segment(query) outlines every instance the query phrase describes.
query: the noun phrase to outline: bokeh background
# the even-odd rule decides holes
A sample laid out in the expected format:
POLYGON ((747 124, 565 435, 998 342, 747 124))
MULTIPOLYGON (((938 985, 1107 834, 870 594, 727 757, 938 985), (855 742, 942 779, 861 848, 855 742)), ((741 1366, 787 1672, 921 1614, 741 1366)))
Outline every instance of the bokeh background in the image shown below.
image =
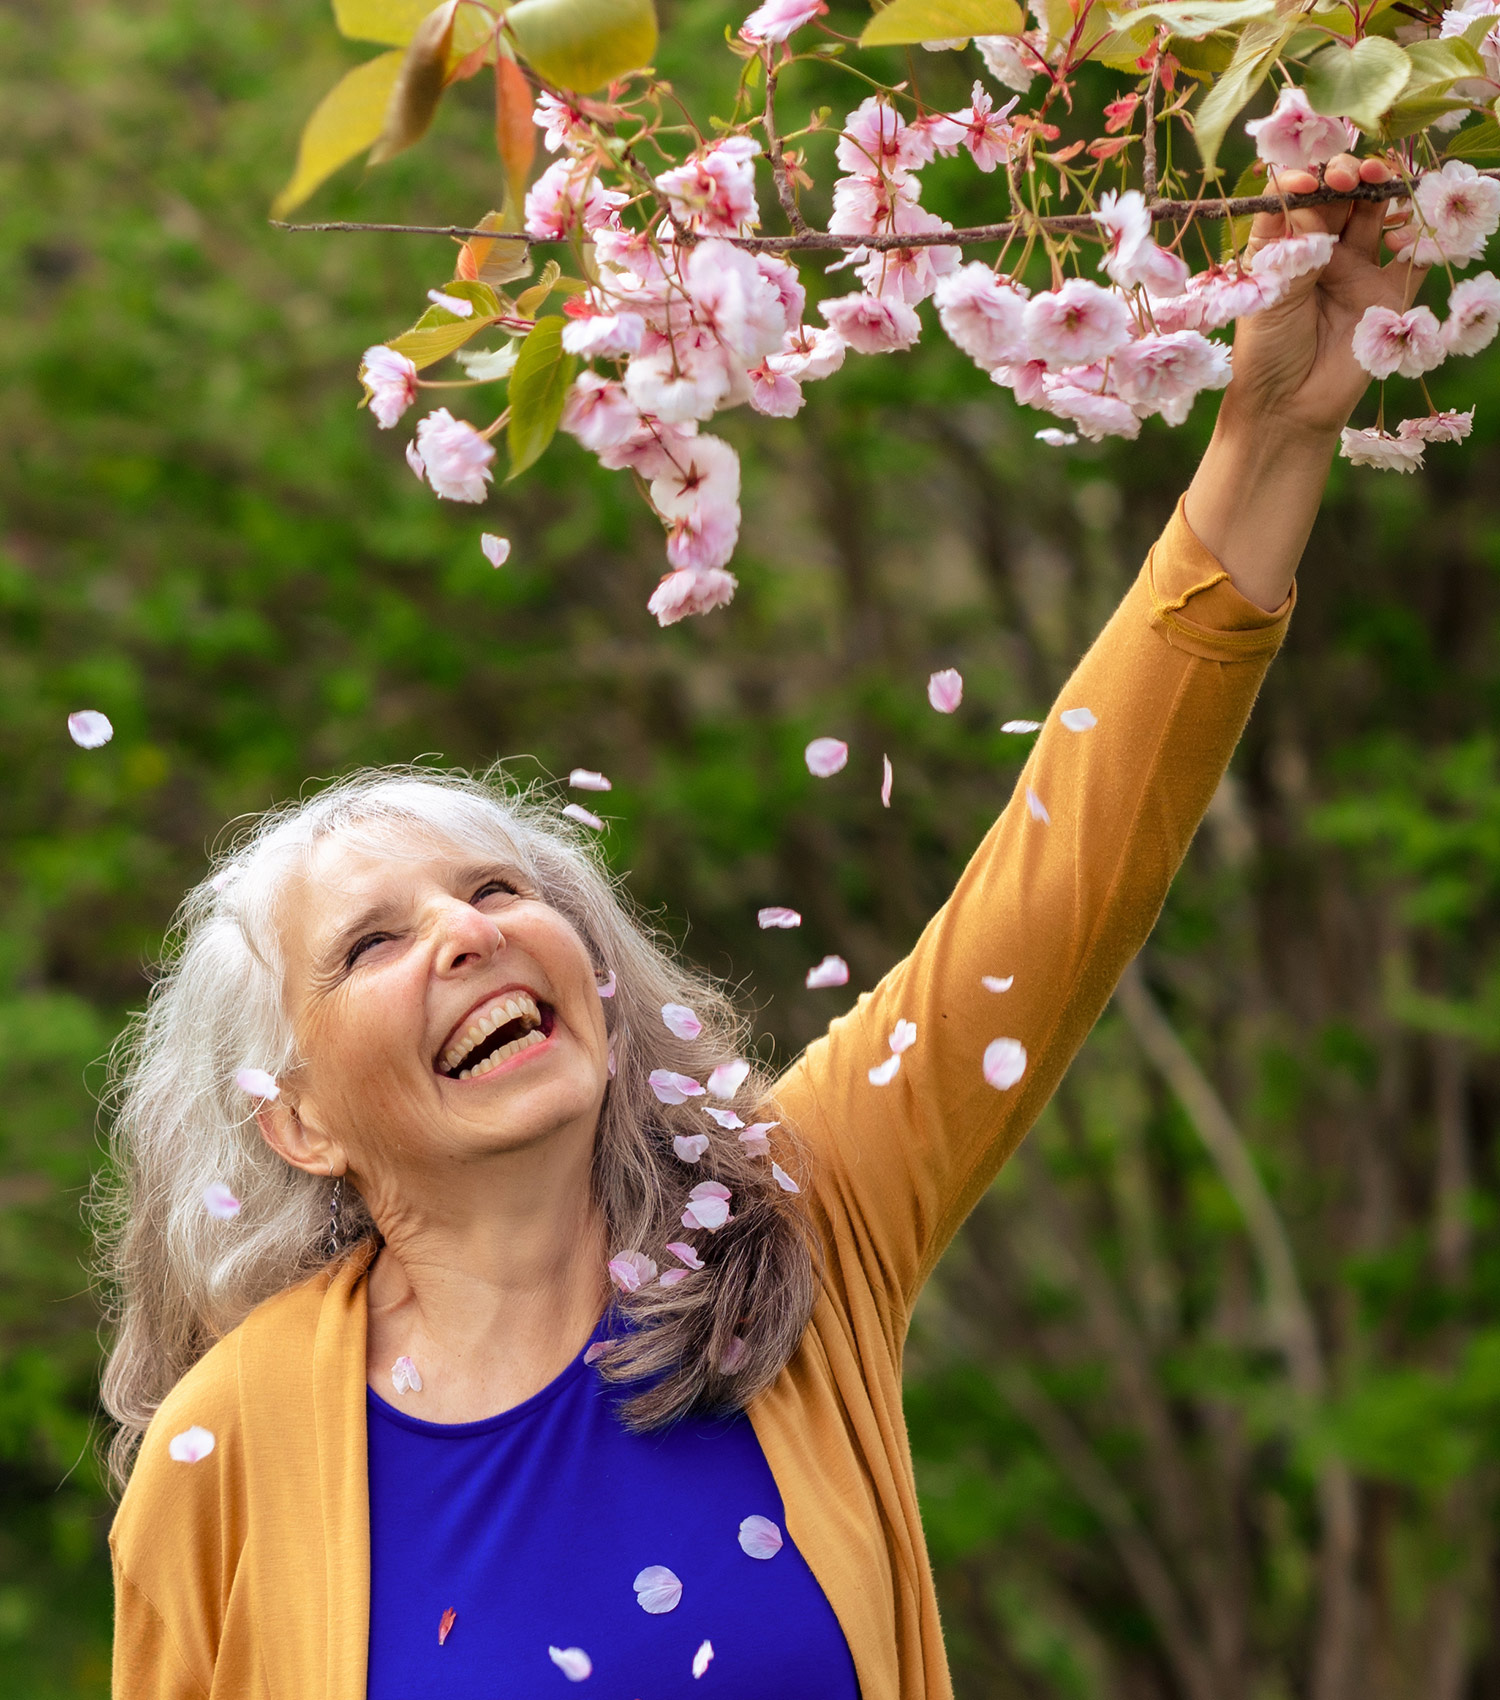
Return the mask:
MULTIPOLYGON (((521 781, 597 766, 613 776, 607 851, 684 947, 740 988, 775 1054, 789 1055, 905 951, 1011 789, 1024 749, 999 723, 1040 712, 1126 585, 1185 482, 1210 425, 1211 397, 1186 429, 1062 453, 934 332, 911 356, 851 360, 794 421, 721 420, 745 460, 745 525, 733 608, 662 633, 643 608, 662 566, 660 537, 628 486, 564 442, 481 511, 436 503, 356 404, 359 351, 410 323, 450 265, 441 241, 275 233, 265 216, 316 97, 367 50, 339 41, 322 0, 2 0, 0 44, 0 1696, 102 1697, 109 1686, 108 1502, 94 1459, 99 1318, 81 1202, 101 1159, 103 1062, 180 898, 227 822, 365 761, 506 762, 521 781), (800 750, 824 732, 848 738, 852 761, 835 781, 810 780, 800 750), (115 741, 90 754, 68 743, 64 715, 86 705, 112 716, 115 741), (849 992, 805 992, 801 974, 827 950, 851 961, 849 992), (926 707, 928 672, 955 665, 968 689, 952 719, 926 707), (514 538, 512 563, 492 572, 477 547, 481 528, 514 538), (800 933, 757 932, 763 903, 800 908, 800 933), (882 752, 895 760, 894 806, 877 801, 882 752)), ((1500 1017, 1499 356, 1439 372, 1439 399, 1478 406, 1475 438, 1410 479, 1338 467, 1306 560, 1292 634, 1150 946, 1031 1139, 979 1209, 925 1298, 909 1352, 909 1419, 959 1694, 1008 1700, 1472 1700, 1500 1694, 1500 1550, 1494 1518, 1500 1411, 1500 1230, 1496 1222, 1500 1017)), ((472 220, 500 193, 478 86, 449 100, 429 141, 368 180, 349 170, 312 203, 319 216, 472 220)), ((665 0, 663 66, 702 117, 727 64, 719 0, 665 0)), ((934 97, 957 106, 975 70, 949 54, 918 67, 934 97)), ((960 216, 975 179, 934 166, 928 200, 960 216)), ((829 81, 839 112, 859 90, 829 81)))

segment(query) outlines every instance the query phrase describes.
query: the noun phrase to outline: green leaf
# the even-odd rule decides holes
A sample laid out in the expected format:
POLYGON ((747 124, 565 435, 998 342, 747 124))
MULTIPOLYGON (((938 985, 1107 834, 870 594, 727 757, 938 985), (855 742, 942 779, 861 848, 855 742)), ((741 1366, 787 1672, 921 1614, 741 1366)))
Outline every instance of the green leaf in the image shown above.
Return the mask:
POLYGON ((1206 168, 1215 169, 1218 152, 1229 126, 1257 91, 1295 27, 1278 19, 1254 20, 1245 26, 1228 69, 1208 91, 1196 110, 1194 123, 1197 146, 1206 168))
MULTIPOLYGON (((1220 262, 1227 263, 1234 254, 1242 252, 1248 239, 1254 215, 1249 214, 1225 221, 1222 228, 1220 262)), ((1230 192, 1231 200, 1262 194, 1266 187, 1266 167, 1257 159, 1244 168, 1230 192)))
POLYGON ((1460 38, 1444 40, 1421 40, 1412 43, 1404 49, 1412 68, 1409 84, 1404 92, 1408 97, 1418 89, 1437 84, 1446 86, 1459 79, 1488 76, 1484 64, 1475 48, 1460 38))
POLYGON ((1500 125, 1493 117, 1486 117, 1477 123, 1469 125, 1457 132, 1446 148, 1444 157, 1468 160, 1500 158, 1500 125))
POLYGON ((1234 39, 1226 34, 1197 41, 1178 38, 1172 42, 1172 54, 1187 73, 1201 80, 1212 81, 1224 73, 1233 61, 1234 39))
POLYGON ((556 286, 561 276, 561 267, 556 259, 548 259, 537 282, 516 298, 516 313, 518 317, 530 318, 536 315, 556 286))
POLYGON ((1381 123, 1381 135, 1384 140, 1394 141, 1428 128, 1433 122, 1447 113, 1462 109, 1472 109, 1469 102, 1454 99, 1439 92, 1424 91, 1413 98, 1403 98, 1390 109, 1381 123))
POLYGON ((445 0, 425 15, 405 53, 396 83, 392 90, 382 130, 369 156, 372 164, 384 163, 416 142, 428 130, 443 95, 458 0, 445 0))
POLYGON ((1016 0, 891 0, 868 22, 859 40, 864 47, 913 44, 931 40, 1022 33, 1026 20, 1016 0))
POLYGON ((349 71, 320 102, 302 131, 296 165, 288 182, 272 204, 273 217, 282 217, 306 200, 330 175, 373 144, 382 131, 388 104, 405 56, 399 50, 382 54, 349 71))
POLYGON ((1172 35, 1194 40, 1254 19, 1270 16, 1275 12, 1275 0, 1164 0, 1125 12, 1112 12, 1111 20, 1117 29, 1132 29, 1139 23, 1151 20, 1167 27, 1172 35))
POLYGON ((507 444, 511 466, 507 481, 516 478, 540 457, 555 434, 576 362, 561 349, 563 318, 551 315, 538 321, 524 340, 510 381, 507 444))
POLYGON ((586 93, 649 64, 657 44, 657 24, 652 0, 518 0, 504 15, 522 56, 542 76, 564 88, 586 93))
POLYGON ((431 8, 425 0, 332 0, 336 26, 346 38, 404 47, 410 42, 423 18, 431 8))
MULTIPOLYGON (((1109 68, 1135 72, 1138 60, 1149 50, 1155 38, 1155 31, 1147 24, 1135 29, 1111 31, 1100 37, 1091 56, 1109 68)), ((1100 13, 1096 6, 1090 13, 1091 20, 1100 13)))
POLYGON ((1391 107, 1411 79, 1412 63, 1403 50, 1392 42, 1373 35, 1358 42, 1352 49, 1336 43, 1320 51, 1307 64, 1303 87, 1314 110, 1328 115, 1349 117, 1364 130, 1375 131, 1383 114, 1391 107))
POLYGON ((491 324, 501 311, 495 292, 485 282, 458 280, 445 285, 442 292, 474 302, 475 311, 471 317, 460 318, 435 305, 429 308, 411 329, 391 341, 388 346, 411 359, 420 370, 450 355, 481 330, 491 324))

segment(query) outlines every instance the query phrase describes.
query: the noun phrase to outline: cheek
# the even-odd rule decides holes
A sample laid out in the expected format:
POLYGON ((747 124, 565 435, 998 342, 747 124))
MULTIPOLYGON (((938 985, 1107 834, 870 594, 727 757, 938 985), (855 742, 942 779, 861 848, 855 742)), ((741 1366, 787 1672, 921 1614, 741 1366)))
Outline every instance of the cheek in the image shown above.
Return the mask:
POLYGON ((315 1091, 321 1096, 358 1104, 388 1093, 398 1076, 410 1072, 421 1030, 420 986, 413 988, 398 971, 366 976, 357 987, 350 988, 307 1036, 306 1050, 315 1091))

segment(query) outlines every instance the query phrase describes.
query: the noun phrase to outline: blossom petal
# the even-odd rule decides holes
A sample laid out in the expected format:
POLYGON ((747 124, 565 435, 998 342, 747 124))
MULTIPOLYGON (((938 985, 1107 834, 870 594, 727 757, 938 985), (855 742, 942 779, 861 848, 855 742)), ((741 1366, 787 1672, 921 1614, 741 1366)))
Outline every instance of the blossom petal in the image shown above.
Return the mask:
POLYGON ((1002 977, 987 975, 981 977, 981 983, 984 989, 993 993, 1002 993, 1009 990, 1014 981, 1014 975, 1002 977))
POLYGON ((390 1373, 393 1386, 399 1396, 409 1391, 420 1392, 424 1389, 422 1378, 412 1358, 407 1355, 402 1355, 395 1360, 390 1373))
POLYGON ((757 913, 758 926, 763 930, 772 929, 789 929, 799 927, 803 921, 800 913, 790 908, 778 906, 760 908, 757 913))
POLYGON ((447 1608, 442 1614, 439 1625, 438 1636, 439 1646, 444 1645, 456 1621, 456 1611, 452 1608, 447 1608))
POLYGON ((741 1118, 735 1111, 704 1105, 704 1112, 722 1128, 728 1131, 736 1130, 746 1126, 741 1118))
POLYGON ((694 1655, 691 1668, 693 1677, 697 1679, 702 1677, 706 1672, 715 1654, 711 1640, 705 1639, 698 1648, 694 1655))
POLYGON ((172 1437, 168 1444, 169 1455, 175 1462, 196 1463, 209 1455, 214 1449, 216 1443, 214 1434, 205 1428, 194 1425, 172 1437))
POLYGON ((689 1270, 696 1271, 705 1267, 703 1259, 699 1257, 694 1248, 685 1242, 669 1242, 665 1248, 680 1260, 689 1270))
POLYGON ((688 1163, 697 1163, 709 1149, 710 1141, 709 1136, 705 1134, 677 1135, 673 1140, 673 1151, 679 1159, 688 1163))
POLYGON ((201 1196, 204 1207, 209 1215, 221 1220, 233 1219, 241 1209, 241 1202, 225 1184, 215 1181, 206 1186, 201 1196))
POLYGON ((868 1079, 872 1085, 882 1087, 891 1083, 899 1071, 901 1064, 901 1053, 893 1053, 880 1064, 868 1069, 868 1079))
POLYGON ((848 746, 843 741, 830 737, 821 737, 811 741, 806 747, 805 759, 808 769, 814 776, 826 778, 838 773, 847 764, 848 746))
POLYGON ((963 682, 961 674, 955 669, 950 668, 935 672, 930 676, 927 691, 929 703, 934 710, 946 714, 954 713, 961 704, 963 692, 963 682))
POLYGON ((591 1366, 605 1356, 611 1348, 613 1341, 601 1340, 592 1343, 587 1347, 583 1355, 584 1366, 591 1366))
POLYGON ((579 1647, 560 1648, 548 1645, 548 1657, 571 1682, 581 1682, 592 1674, 592 1663, 586 1652, 579 1647))
POLYGON ((607 1269, 612 1281, 619 1290, 627 1295, 638 1291, 657 1277, 658 1267, 654 1261, 639 1251, 632 1249, 619 1253, 607 1263, 607 1269))
POLYGON ((464 298, 449 295, 435 288, 427 290, 427 298, 435 305, 448 312, 456 318, 465 319, 471 317, 474 311, 473 303, 464 298))
POLYGON ((735 1334, 720 1359, 720 1372, 726 1375, 731 1375, 737 1372, 742 1365, 748 1349, 747 1341, 735 1334))
POLYGON ((648 1083, 661 1103, 669 1105, 681 1104, 691 1097, 703 1096, 705 1090, 702 1084, 690 1077, 667 1070, 654 1070, 648 1077, 648 1083))
POLYGON ((702 1031, 702 1023, 691 1008, 677 1003, 667 1003, 662 1006, 661 1013, 664 1024, 673 1035, 685 1041, 697 1040, 702 1031))
POLYGON ((883 777, 880 795, 882 807, 890 808, 893 779, 893 768, 888 755, 883 755, 883 777))
POLYGON ((1003 723, 1000 729, 1002 733, 1011 734, 1029 734, 1039 731, 1042 726, 1041 722, 1023 719, 1013 719, 1003 723))
POLYGON ((482 551, 494 569, 502 566, 510 556, 512 546, 510 540, 491 533, 483 533, 480 540, 482 551))
POLYGON ((660 1287, 669 1288, 687 1279, 693 1271, 686 1269, 673 1268, 667 1270, 661 1274, 658 1283, 660 1287))
POLYGON ((608 970, 603 980, 599 981, 596 988, 600 999, 606 999, 612 998, 616 995, 617 987, 616 977, 613 970, 608 970))
POLYGON ((577 803, 569 803, 560 811, 564 816, 595 831, 604 831, 605 824, 601 818, 577 803))
POLYGON ((731 1193, 720 1182, 702 1182, 692 1189, 681 1218, 682 1226, 716 1233, 728 1221, 731 1193))
POLYGON ((772 1175, 778 1186, 784 1191, 790 1193, 800 1193, 800 1186, 778 1164, 773 1162, 772 1167, 772 1175))
POLYGON ((992 1041, 985 1050, 982 1067, 986 1083, 999 1090, 1007 1089, 1021 1080, 1027 1065, 1027 1055, 1024 1045, 1012 1038, 1002 1037, 992 1041))
POLYGON ((1088 707, 1079 707, 1063 711, 1059 715, 1060 722, 1067 729, 1075 733, 1081 733, 1091 729, 1098 724, 1097 718, 1088 707))
POLYGON ((917 1035, 917 1028, 915 1023, 904 1019, 898 1019, 892 1032, 889 1037, 889 1045, 892 1053, 903 1053, 916 1043, 917 1035))
POLYGON ((69 714, 67 721, 68 732, 73 742, 80 748, 91 749, 101 747, 113 737, 113 727, 107 716, 97 710, 82 710, 69 714))
POLYGON ((754 1123, 738 1134, 740 1142, 752 1156, 769 1156, 770 1148, 767 1135, 770 1130, 780 1125, 777 1121, 754 1123))
POLYGON ((651 1565, 640 1571, 634 1580, 633 1586, 641 1608, 648 1613, 658 1615, 674 1610, 682 1598, 682 1585, 678 1577, 667 1566, 651 1565))
POLYGON ((1058 448, 1075 446, 1079 440, 1078 434, 1053 427, 1041 429, 1034 433, 1035 439, 1050 447, 1058 448))
POLYGON ((570 773, 568 783, 571 788, 596 792, 609 792, 612 788, 612 782, 600 772, 575 767, 570 773))
POLYGON ((768 1560, 773 1557, 783 1548, 784 1540, 780 1528, 772 1521, 758 1514, 753 1514, 743 1519, 739 1525, 738 1542, 741 1548, 749 1557, 760 1560, 768 1560))
POLYGON ((419 481, 425 480, 426 470, 424 461, 415 441, 409 441, 405 449, 405 457, 409 466, 419 481))
POLYGON ((708 1094, 722 1100, 732 1100, 750 1074, 750 1063, 743 1059, 736 1058, 716 1066, 710 1073, 706 1082, 708 1094))
POLYGON ((829 955, 807 972, 805 983, 808 989, 827 989, 847 984, 849 977, 849 966, 839 955, 829 955))
POLYGON ((235 1072, 234 1083, 240 1090, 253 1097, 266 1101, 275 1101, 279 1096, 280 1089, 274 1077, 264 1070, 256 1068, 242 1068, 235 1072))
POLYGON ((1050 823, 1050 814, 1041 800, 1031 787, 1027 785, 1025 793, 1028 809, 1033 819, 1046 824, 1050 823))

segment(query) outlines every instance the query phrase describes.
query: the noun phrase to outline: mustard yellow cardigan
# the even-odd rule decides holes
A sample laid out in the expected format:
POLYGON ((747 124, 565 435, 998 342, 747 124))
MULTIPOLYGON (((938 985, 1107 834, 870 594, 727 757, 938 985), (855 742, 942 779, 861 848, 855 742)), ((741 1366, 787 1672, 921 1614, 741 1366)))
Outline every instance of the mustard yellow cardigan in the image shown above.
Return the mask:
MULTIPOLYGON (((811 1201, 826 1248, 826 1284, 797 1353, 749 1414, 783 1497, 789 1530, 831 1602, 851 1648, 863 1700, 945 1700, 951 1690, 901 1407, 902 1353, 913 1302, 943 1249, 1041 1109, 1155 921, 1169 883, 1234 748, 1292 607, 1269 615, 1240 596, 1178 509, 1135 584, 1064 690, 1057 708, 1090 708, 1098 725, 1075 733, 1050 717, 1009 804, 911 954, 791 1066, 777 1089, 782 1112, 806 1140, 813 1174, 811 1201), (1030 1062, 1019 1084, 999 1092, 981 1078, 982 1053, 998 1035, 1022 1040, 1030 1062), (878 1089, 866 1079, 898 1017, 916 1022, 919 1038, 892 1084, 878 1089), (997 996, 980 987, 982 974, 1015 975, 1012 990, 997 996), (1028 806, 1027 787, 1051 815, 1045 823, 1028 806)), ((365 1700, 369 1602, 364 1258, 356 1258, 264 1303, 208 1353, 168 1395, 149 1428, 111 1534, 117 1592, 115 1700, 365 1700), (217 1447, 191 1466, 169 1460, 168 1439, 193 1424, 212 1430, 217 1447)))

